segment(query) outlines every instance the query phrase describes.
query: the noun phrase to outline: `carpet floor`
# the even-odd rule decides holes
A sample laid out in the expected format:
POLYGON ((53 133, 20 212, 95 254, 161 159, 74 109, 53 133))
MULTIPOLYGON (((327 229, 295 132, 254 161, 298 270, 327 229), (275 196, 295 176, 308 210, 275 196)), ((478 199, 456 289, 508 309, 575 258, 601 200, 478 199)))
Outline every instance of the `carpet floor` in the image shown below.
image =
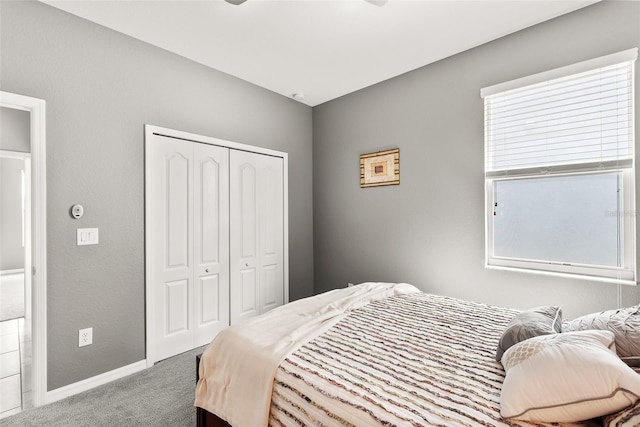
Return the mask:
POLYGON ((151 368, 48 405, 26 410, 13 416, 0 420, 1 427, 62 426, 68 427, 95 426, 149 426, 176 427, 196 425, 196 413, 194 405, 196 370, 196 355, 202 353, 204 346, 167 359, 158 363, 151 368))

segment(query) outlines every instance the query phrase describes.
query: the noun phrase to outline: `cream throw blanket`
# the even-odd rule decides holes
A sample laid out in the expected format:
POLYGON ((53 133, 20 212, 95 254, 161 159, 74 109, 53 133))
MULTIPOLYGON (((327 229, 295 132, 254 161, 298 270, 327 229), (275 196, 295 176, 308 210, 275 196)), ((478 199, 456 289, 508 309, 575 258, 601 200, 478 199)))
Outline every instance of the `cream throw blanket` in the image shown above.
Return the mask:
POLYGON ((377 283, 369 282, 354 286, 335 290, 293 302, 262 315, 245 321, 221 332, 203 353, 199 369, 200 379, 196 388, 195 405, 219 416, 235 427, 256 427, 268 425, 273 380, 280 362, 301 346, 327 330, 348 315, 349 311, 362 307, 372 301, 386 298, 391 296, 419 292, 417 288, 407 284, 377 283))

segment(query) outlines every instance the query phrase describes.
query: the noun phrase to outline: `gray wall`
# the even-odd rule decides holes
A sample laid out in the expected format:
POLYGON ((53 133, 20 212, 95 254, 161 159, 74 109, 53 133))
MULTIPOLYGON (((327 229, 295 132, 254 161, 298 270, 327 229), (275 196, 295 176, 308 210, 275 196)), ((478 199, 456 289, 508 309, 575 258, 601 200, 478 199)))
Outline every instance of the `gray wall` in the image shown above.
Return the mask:
POLYGON ((3 150, 23 152, 30 152, 30 113, 26 111, 4 107, 0 107, 0 149, 3 150))
POLYGON ((8 270, 23 269, 25 260, 25 249, 22 245, 22 178, 21 171, 24 170, 24 160, 20 159, 0 157, 0 271, 8 270))
POLYGON ((2 55, 0 88, 5 91, 41 98, 47 101, 48 279, 48 388, 51 390, 145 359, 144 253, 144 178, 143 127, 146 123, 288 152, 289 172, 290 293, 293 300, 313 292, 312 244, 312 110, 307 106, 40 3, 34 2, 0 2, 0 48, 2 55), (79 227, 100 227, 100 244, 96 246, 75 246, 75 230, 79 227), (78 348, 78 329, 93 327, 93 346, 78 348), (68 213, 71 205, 84 204, 85 214, 81 220, 73 220, 68 213))
MULTIPOLYGON (((603 2, 541 24, 314 108, 313 115, 314 209, 314 245, 315 291, 319 292, 361 281, 407 281, 426 291, 521 309, 546 304, 560 304, 568 317, 617 306, 618 285, 484 269, 483 104, 479 89, 487 86, 634 47, 640 46, 640 2, 603 2), (400 186, 359 188, 359 154, 396 146, 400 148, 400 186)), ((638 304, 640 297, 637 287, 621 286, 623 304, 638 304)), ((636 121, 640 124, 640 108, 636 108, 636 121)))

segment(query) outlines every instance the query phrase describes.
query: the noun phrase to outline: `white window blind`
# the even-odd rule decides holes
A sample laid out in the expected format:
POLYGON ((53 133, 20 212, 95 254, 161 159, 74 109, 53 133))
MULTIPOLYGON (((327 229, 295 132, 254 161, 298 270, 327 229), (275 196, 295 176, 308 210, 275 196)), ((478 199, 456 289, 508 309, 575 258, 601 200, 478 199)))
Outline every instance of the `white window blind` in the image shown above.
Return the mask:
MULTIPOLYGON (((485 96, 485 169, 487 176, 492 176, 534 173, 536 169, 541 171, 582 169, 586 166, 600 169, 630 167, 633 163, 633 85, 634 61, 637 56, 637 48, 622 55, 611 55, 611 60, 627 59, 620 63, 610 64, 589 70, 491 94, 485 96)), ((602 65, 601 57, 595 62, 602 65)), ((483 94, 492 91, 483 89, 483 94)))

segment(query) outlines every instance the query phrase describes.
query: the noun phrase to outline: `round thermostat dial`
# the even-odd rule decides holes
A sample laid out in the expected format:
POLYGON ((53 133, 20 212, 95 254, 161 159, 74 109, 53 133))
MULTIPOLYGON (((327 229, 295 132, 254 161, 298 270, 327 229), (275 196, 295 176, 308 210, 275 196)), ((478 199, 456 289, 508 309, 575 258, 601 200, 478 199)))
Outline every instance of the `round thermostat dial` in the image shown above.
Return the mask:
POLYGON ((71 207, 71 214, 73 218, 78 219, 82 217, 84 212, 83 206, 78 204, 75 205, 71 207))

